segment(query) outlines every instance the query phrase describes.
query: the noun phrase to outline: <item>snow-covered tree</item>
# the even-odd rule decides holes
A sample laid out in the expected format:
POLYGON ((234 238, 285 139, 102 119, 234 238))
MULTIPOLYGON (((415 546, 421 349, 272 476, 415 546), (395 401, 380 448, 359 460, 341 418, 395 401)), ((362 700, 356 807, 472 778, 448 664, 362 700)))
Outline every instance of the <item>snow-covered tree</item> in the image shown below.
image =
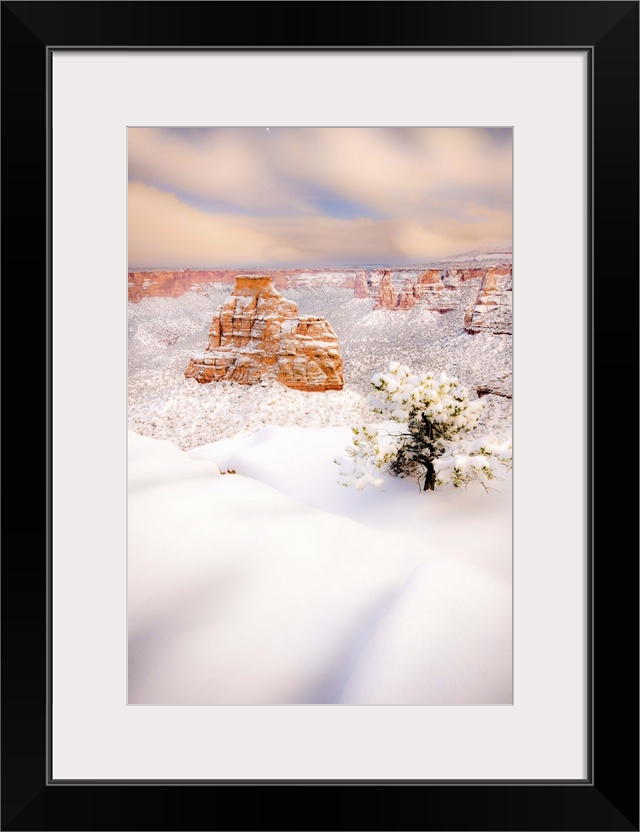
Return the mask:
POLYGON ((511 468, 511 442, 500 443, 489 437, 473 437, 484 405, 481 399, 470 400, 466 389, 454 378, 442 373, 414 373, 407 367, 397 362, 391 362, 386 373, 378 373, 370 380, 375 392, 368 398, 373 414, 384 417, 382 422, 353 428, 352 444, 346 448, 346 457, 337 458, 340 484, 360 489, 368 485, 381 486, 384 480, 381 474, 386 471, 395 476, 416 478, 425 492, 446 485, 480 484, 486 488, 500 467, 511 468))

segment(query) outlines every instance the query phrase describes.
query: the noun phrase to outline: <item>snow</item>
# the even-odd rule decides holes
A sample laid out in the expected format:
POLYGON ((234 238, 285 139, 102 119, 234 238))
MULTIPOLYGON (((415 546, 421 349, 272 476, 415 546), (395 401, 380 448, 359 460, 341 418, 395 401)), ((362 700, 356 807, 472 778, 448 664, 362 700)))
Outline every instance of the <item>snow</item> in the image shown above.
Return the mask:
POLYGON ((511 482, 508 474, 488 494, 480 489, 419 493, 413 481, 389 479, 383 490, 362 492, 338 487, 333 459, 349 441, 349 428, 268 427, 249 436, 223 440, 185 453, 166 443, 129 432, 129 702, 133 704, 503 704, 511 702, 511 482))
MULTIPOLYGON (((419 305, 409 310, 373 310, 373 300, 353 298, 353 290, 337 288, 330 285, 284 291, 287 298, 297 303, 300 315, 318 315, 326 317, 336 333, 344 365, 344 389, 321 394, 292 390, 274 382, 248 387, 223 382, 201 385, 183 375, 192 355, 202 354, 213 315, 229 294, 229 286, 210 286, 204 294, 187 293, 177 298, 146 298, 129 306, 129 428, 141 434, 169 440, 186 450, 220 439, 249 434, 268 425, 321 427, 359 425, 369 420, 368 398, 372 374, 384 370, 393 359, 421 371, 445 371, 473 391, 476 386, 492 384, 496 376, 502 377, 501 388, 509 388, 512 341, 511 335, 467 334, 463 328, 464 310, 475 300, 480 282, 471 279, 462 286, 459 308, 442 315, 419 305)), ((511 429, 511 399, 487 394, 484 418, 487 433, 508 434, 511 429)))
MULTIPOLYGON (((175 298, 153 297, 129 304, 129 447, 128 568, 129 702, 133 704, 501 704, 511 703, 511 473, 506 471, 488 488, 444 488, 421 494, 415 481, 385 475, 381 489, 340 487, 335 458, 344 455, 355 426, 371 423, 370 378, 396 360, 415 371, 453 374, 470 392, 499 378, 506 393, 510 388, 512 338, 508 335, 468 334, 463 329, 464 310, 476 300, 478 280, 462 283, 459 308, 444 315, 419 305, 407 311, 374 311, 372 299, 358 299, 332 281, 282 293, 298 305, 299 315, 326 316, 336 333, 344 363, 345 389, 316 394, 292 390, 270 380, 250 387, 224 382, 201 385, 183 376, 191 355, 202 353, 214 313, 229 295, 230 286, 213 285, 175 298)), ((477 433, 511 439, 511 399, 486 394, 477 433)))
POLYGON ((174 481, 195 477, 208 477, 219 473, 218 466, 214 463, 202 463, 198 465, 190 464, 190 460, 176 447, 171 442, 155 440, 147 437, 131 435, 136 437, 128 446, 128 487, 130 492, 166 481, 174 481))
POLYGON ((443 258, 442 262, 447 263, 464 263, 472 261, 481 261, 484 263, 491 261, 497 263, 511 262, 512 258, 512 248, 509 244, 502 246, 482 246, 467 252, 443 258))

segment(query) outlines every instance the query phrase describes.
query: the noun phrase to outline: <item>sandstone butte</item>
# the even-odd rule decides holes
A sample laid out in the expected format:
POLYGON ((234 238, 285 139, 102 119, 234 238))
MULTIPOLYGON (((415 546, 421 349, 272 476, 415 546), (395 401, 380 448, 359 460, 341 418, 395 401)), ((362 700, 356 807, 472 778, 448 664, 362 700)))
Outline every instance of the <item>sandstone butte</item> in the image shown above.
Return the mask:
POLYGON ((271 277, 267 275, 241 275, 236 278, 235 289, 213 318, 204 352, 191 358, 185 374, 186 378, 194 378, 200 383, 225 380, 251 385, 271 377, 288 387, 309 392, 320 392, 343 389, 343 364, 338 348, 337 338, 328 321, 320 317, 300 317, 295 303, 283 297, 275 288, 271 277))
POLYGON ((475 304, 466 310, 464 321, 465 330, 471 334, 486 332, 497 334, 512 334, 512 267, 507 265, 486 269, 475 304))

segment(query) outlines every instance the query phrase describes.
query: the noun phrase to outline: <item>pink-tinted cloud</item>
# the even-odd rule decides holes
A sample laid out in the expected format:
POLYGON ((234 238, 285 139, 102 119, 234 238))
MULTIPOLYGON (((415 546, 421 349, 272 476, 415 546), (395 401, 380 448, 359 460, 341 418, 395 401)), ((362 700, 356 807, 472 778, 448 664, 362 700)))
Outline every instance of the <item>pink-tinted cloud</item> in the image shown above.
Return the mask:
POLYGON ((505 243, 511 239, 511 132, 479 129, 373 128, 301 128, 186 130, 138 128, 129 130, 129 245, 131 266, 219 266, 344 264, 362 262, 422 262, 479 245, 505 243))

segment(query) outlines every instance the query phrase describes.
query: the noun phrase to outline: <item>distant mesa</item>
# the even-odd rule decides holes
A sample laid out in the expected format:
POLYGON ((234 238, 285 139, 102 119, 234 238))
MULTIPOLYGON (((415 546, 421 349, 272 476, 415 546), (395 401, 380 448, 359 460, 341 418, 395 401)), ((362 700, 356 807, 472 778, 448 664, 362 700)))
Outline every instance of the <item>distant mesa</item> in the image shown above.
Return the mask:
MULTIPOLYGON (((128 272, 128 301, 136 303, 148 297, 177 297, 188 292, 205 293, 208 286, 224 284, 234 285, 236 278, 241 275, 258 276, 263 273, 263 269, 201 269, 186 268, 180 269, 136 270, 128 272)), ((275 286, 279 290, 303 288, 325 283, 342 288, 353 289, 357 279, 366 274, 361 268, 299 268, 269 270, 275 286)))
POLYGON ((321 392, 343 389, 343 363, 339 351, 337 338, 328 321, 321 317, 299 317, 296 303, 285 298, 276 290, 271 275, 240 275, 236 277, 234 290, 213 318, 204 352, 191 358, 184 376, 202 383, 217 381, 234 381, 248 386, 272 378, 290 388, 311 392, 321 392))
POLYGON ((147 297, 178 297, 189 291, 204 291, 204 287, 213 283, 228 282, 234 282, 227 270, 181 269, 174 270, 162 269, 154 271, 148 270, 128 271, 128 298, 130 302, 136 303, 147 297))
POLYGON ((512 262, 512 245, 503 245, 501 246, 482 246, 467 252, 443 258, 443 262, 450 263, 454 263, 476 261, 512 262))

